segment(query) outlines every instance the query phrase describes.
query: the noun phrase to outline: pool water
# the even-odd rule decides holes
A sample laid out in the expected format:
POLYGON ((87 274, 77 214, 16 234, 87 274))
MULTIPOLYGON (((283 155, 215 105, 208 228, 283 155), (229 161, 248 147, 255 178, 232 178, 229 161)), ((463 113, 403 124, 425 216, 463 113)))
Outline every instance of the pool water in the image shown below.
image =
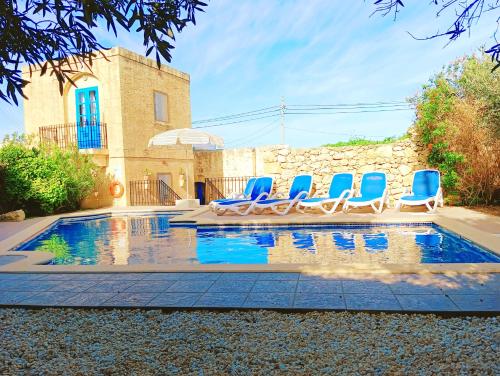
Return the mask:
POLYGON ((280 264, 284 263, 303 264, 350 264, 354 263, 385 264, 466 263, 500 262, 500 257, 452 233, 432 224, 370 225, 339 225, 296 227, 285 226, 212 228, 177 225, 170 225, 169 219, 177 213, 139 216, 106 216, 60 220, 35 238, 19 246, 16 250, 47 250, 53 252, 55 257, 51 264, 78 265, 180 264, 280 264))

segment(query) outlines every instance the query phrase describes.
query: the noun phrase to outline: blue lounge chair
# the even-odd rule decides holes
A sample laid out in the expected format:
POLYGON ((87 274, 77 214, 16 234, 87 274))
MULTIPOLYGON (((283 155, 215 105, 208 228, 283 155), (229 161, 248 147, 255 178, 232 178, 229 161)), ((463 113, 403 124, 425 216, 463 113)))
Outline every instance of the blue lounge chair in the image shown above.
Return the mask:
POLYGON ((229 211, 233 212, 240 215, 248 215, 254 208, 257 203, 267 198, 271 193, 273 186, 273 177, 258 177, 255 182, 250 195, 249 199, 230 200, 217 203, 211 209, 216 212, 217 215, 222 215, 229 211))
POLYGON ((353 173, 338 173, 333 175, 328 193, 328 197, 317 197, 300 200, 297 206, 297 210, 303 213, 305 208, 318 208, 326 214, 330 215, 334 213, 341 202, 350 197, 352 197, 353 191, 353 173), (334 204, 329 210, 324 206, 330 204, 334 204))
POLYGON ((353 197, 346 199, 342 211, 347 212, 350 207, 358 207, 371 206, 375 213, 381 213, 384 204, 388 204, 388 195, 386 174, 383 172, 370 172, 363 174, 358 197, 353 197), (375 205, 378 204, 378 207, 375 205))
POLYGON ((259 201, 255 205, 255 210, 257 213, 265 209, 270 208, 275 213, 279 215, 286 215, 300 200, 308 197, 312 188, 312 181, 313 179, 311 175, 297 175, 292 182, 289 193, 287 198, 272 198, 259 201), (277 208, 286 206, 282 211, 277 208))
POLYGON ((436 211, 438 205, 442 207, 444 203, 442 191, 440 183, 440 174, 438 170, 425 169, 417 171, 414 173, 411 192, 405 192, 398 202, 396 208, 399 210, 403 205, 412 206, 425 205, 431 214, 436 211), (431 202, 434 204, 431 206, 431 202))
POLYGON ((256 177, 253 177, 249 178, 246 184, 245 188, 243 192, 232 195, 228 198, 214 200, 209 203, 209 206, 212 207, 221 202, 230 201, 238 199, 248 199, 250 196, 252 192, 253 187, 257 178, 256 177))

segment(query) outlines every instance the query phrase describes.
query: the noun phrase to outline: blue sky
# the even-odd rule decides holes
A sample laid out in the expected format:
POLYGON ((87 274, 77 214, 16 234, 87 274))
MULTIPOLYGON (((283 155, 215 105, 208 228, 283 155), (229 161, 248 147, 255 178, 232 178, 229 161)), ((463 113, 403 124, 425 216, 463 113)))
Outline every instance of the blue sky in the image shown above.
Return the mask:
MULTIPOLYGON (((407 1, 407 6, 394 21, 392 16, 370 15, 374 9, 371 1, 286 0, 210 0, 206 12, 197 16, 197 25, 188 27, 177 39, 171 66, 191 75, 191 104, 193 121, 278 105, 283 96, 286 104, 328 104, 391 101, 399 101, 414 95, 425 82, 444 65, 463 54, 471 53, 484 44, 491 45, 494 28, 494 15, 486 15, 473 28, 471 33, 446 46, 447 40, 442 38, 428 41, 415 41, 406 31, 418 36, 426 36, 446 27, 447 14, 439 18, 439 26, 435 19, 436 7, 429 6, 427 1, 407 1)), ((413 121, 414 115, 412 111, 324 115, 285 115, 286 143, 296 147, 313 146, 348 139, 355 134, 373 138, 403 134, 413 121)), ((280 143, 279 118, 269 118, 252 122, 209 128, 210 132, 224 137, 227 147, 251 146, 280 143)), ((4 134, 23 131, 22 107, 17 107, 1 102, 0 109, 2 120, 0 139, 4 134)), ((98 31, 106 45, 119 45, 144 55, 145 49, 141 44, 141 35, 122 32, 117 39, 103 31, 98 31)))

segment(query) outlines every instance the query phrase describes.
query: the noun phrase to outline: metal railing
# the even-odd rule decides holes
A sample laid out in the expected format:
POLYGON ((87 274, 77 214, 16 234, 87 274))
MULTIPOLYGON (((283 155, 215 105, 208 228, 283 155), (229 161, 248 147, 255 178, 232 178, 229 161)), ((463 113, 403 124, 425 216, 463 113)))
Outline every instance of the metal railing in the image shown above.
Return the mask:
POLYGON ((227 198, 232 194, 238 193, 242 193, 246 186, 249 176, 243 176, 241 177, 225 177, 209 178, 205 178, 205 199, 207 203, 213 200, 227 198))
POLYGON ((80 123, 69 123, 39 127, 39 136, 41 144, 53 143, 57 144, 60 148, 77 147, 80 149, 108 149, 107 131, 107 127, 106 123, 98 122, 84 122, 80 123))
POLYGON ((130 201, 132 206, 147 205, 159 205, 174 206, 176 201, 182 198, 169 186, 162 180, 138 180, 129 182, 130 192, 130 201))

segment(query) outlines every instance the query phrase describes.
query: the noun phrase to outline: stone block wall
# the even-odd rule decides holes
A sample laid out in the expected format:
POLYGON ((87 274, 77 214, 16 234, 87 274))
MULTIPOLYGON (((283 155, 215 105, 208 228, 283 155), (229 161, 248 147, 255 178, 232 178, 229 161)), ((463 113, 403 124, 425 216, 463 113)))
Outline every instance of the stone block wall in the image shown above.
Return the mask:
POLYGON ((291 148, 285 145, 275 145, 255 148, 251 154, 248 149, 230 149, 211 153, 208 158, 207 152, 195 152, 195 175, 198 182, 207 177, 236 176, 259 176, 266 175, 275 177, 275 191, 286 193, 294 176, 303 173, 311 173, 314 177, 314 190, 316 195, 325 195, 328 190, 332 175, 339 172, 355 172, 355 189, 359 189, 361 175, 365 172, 372 171, 381 171, 387 173, 390 196, 392 200, 398 199, 405 188, 411 186, 412 172, 426 167, 426 149, 409 138, 392 144, 359 146, 304 148, 291 148), (242 160, 241 156, 245 156, 246 163, 242 160), (206 162, 210 157, 210 163, 206 162))

